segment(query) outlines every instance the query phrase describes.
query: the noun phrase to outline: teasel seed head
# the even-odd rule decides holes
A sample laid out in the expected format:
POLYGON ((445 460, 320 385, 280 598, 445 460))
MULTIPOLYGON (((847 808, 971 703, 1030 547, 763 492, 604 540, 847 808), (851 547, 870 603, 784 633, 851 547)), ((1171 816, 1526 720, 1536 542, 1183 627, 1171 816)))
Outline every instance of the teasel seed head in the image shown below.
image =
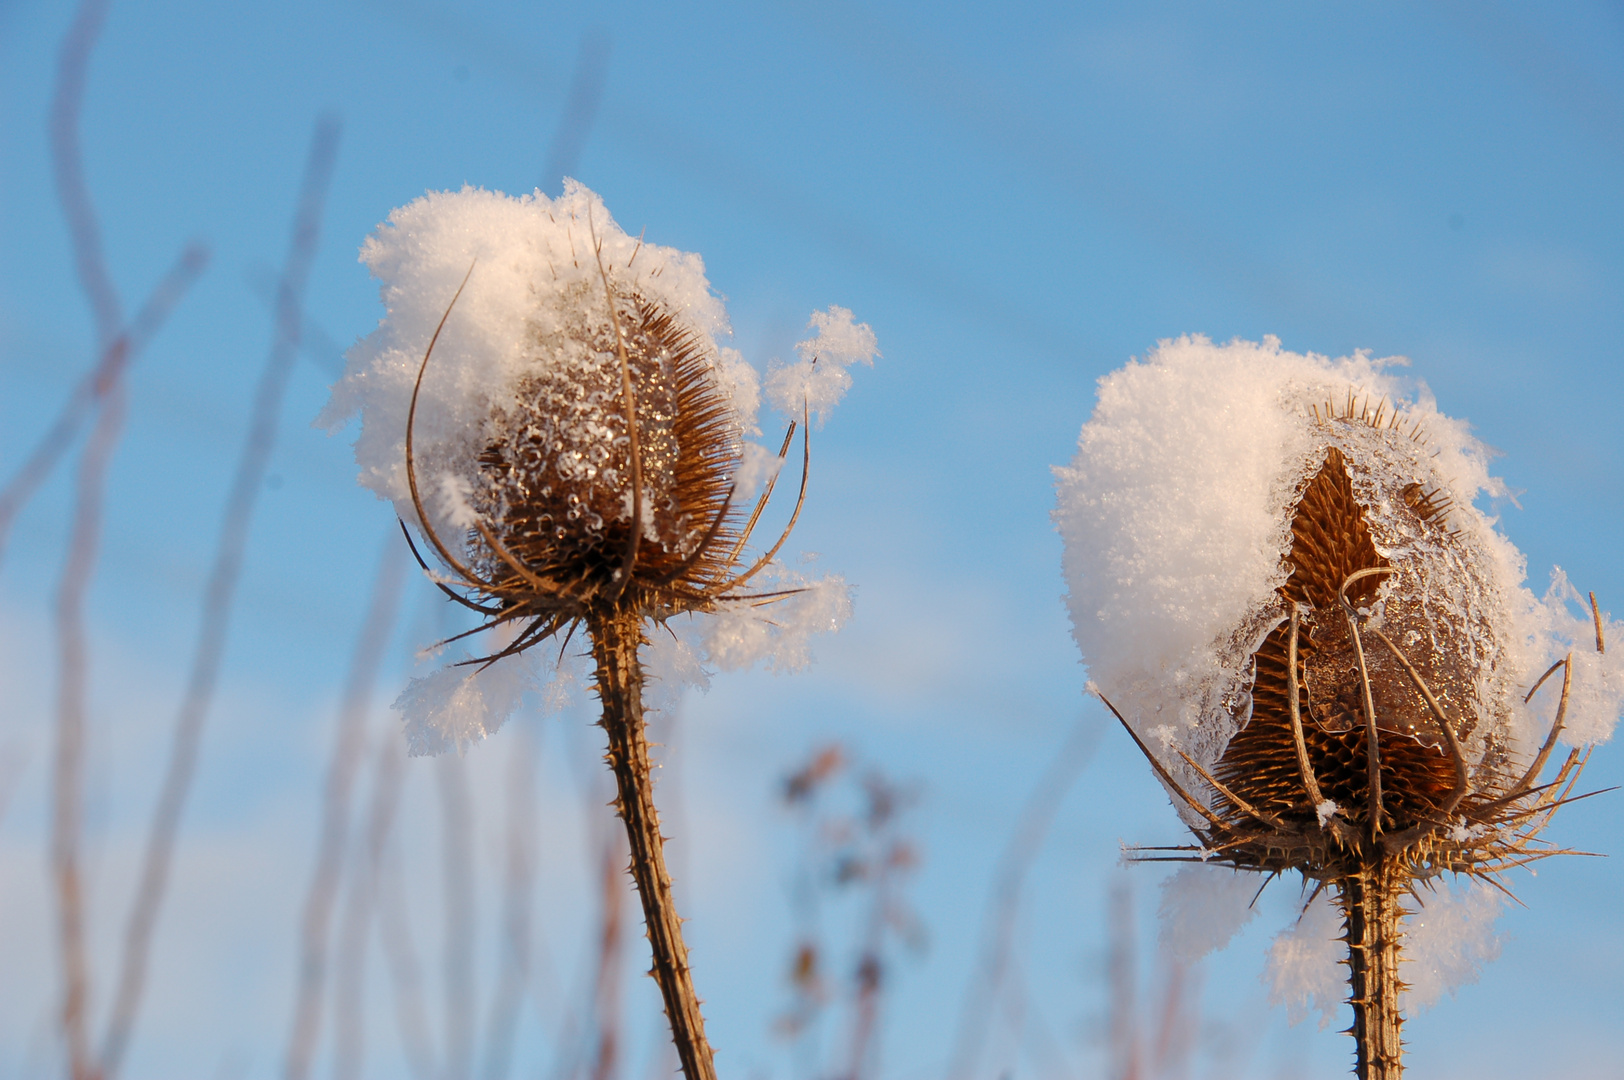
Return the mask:
POLYGON ((1607 738, 1624 702, 1624 673, 1601 651, 1606 621, 1593 603, 1576 612, 1564 579, 1541 601, 1522 585, 1523 559, 1473 500, 1509 494, 1485 469, 1489 454, 1461 423, 1439 414, 1428 395, 1363 354, 1339 360, 1287 352, 1274 340, 1216 346, 1202 338, 1182 338, 1100 381, 1099 400, 1071 466, 1056 470, 1073 628, 1097 690, 1133 737, 1196 836, 1194 845, 1136 849, 1140 859, 1212 862, 1271 875, 1297 870, 1315 889, 1378 876, 1392 886, 1411 890, 1444 874, 1468 875, 1502 888, 1501 871, 1561 852, 1538 839, 1552 812, 1569 800, 1590 745, 1607 738))
MULTIPOLYGON (((363 420, 356 448, 362 483, 391 499, 424 569, 450 598, 482 617, 478 626, 441 644, 492 629, 502 634, 485 654, 461 662, 481 669, 555 637, 567 643, 579 623, 612 613, 663 625, 686 613, 718 616, 705 632, 683 630, 686 665, 745 666, 759 659, 792 668, 805 658, 804 637, 836 628, 850 608, 843 580, 795 573, 777 561, 805 499, 810 452, 806 419, 831 407, 849 382, 845 367, 877 356, 871 331, 839 307, 815 315, 798 363, 776 368, 768 395, 790 422, 776 453, 753 442, 760 388, 752 367, 718 340, 728 323, 697 256, 650 244, 619 229, 592 192, 569 181, 561 198, 513 197, 474 189, 429 195, 396 211, 363 248, 363 258, 383 282, 387 317, 355 350, 322 420, 334 428, 358 411, 363 420), (751 542, 787 457, 798 449, 799 492, 765 545, 751 542)), ((415 681, 400 701, 416 751, 435 752, 488 734, 516 705, 525 679, 475 686, 465 672, 443 671, 415 681)))

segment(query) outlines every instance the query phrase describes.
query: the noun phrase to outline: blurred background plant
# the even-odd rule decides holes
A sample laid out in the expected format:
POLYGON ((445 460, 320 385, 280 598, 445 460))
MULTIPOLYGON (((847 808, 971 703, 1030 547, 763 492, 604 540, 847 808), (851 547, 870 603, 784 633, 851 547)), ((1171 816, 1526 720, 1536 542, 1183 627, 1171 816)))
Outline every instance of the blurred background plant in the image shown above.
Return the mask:
POLYGON ((918 791, 896 783, 876 769, 862 769, 838 743, 814 750, 808 761, 784 780, 781 801, 796 819, 802 854, 790 891, 798 927, 787 975, 793 1002, 776 1023, 781 1035, 795 1046, 797 1076, 853 1080, 881 1074, 878 1057, 886 991, 899 973, 898 952, 923 952, 928 934, 902 891, 922 857, 904 827, 904 815, 917 801, 918 791))
MULTIPOLYGON (((780 887, 825 858, 778 785, 806 746, 844 745, 850 762, 821 797, 865 838, 863 774, 917 783, 921 801, 886 827, 929 857, 889 879, 932 941, 917 955, 887 936, 868 1067, 883 1076, 1334 1075, 1347 1068, 1342 1041, 1266 1007, 1263 926, 1290 921, 1300 900, 1287 888, 1174 996, 1143 893, 1110 899, 1119 841, 1179 842, 1178 826, 1129 746, 1077 749, 1082 678, 1060 606, 1049 465, 1069 458, 1095 379, 1172 333, 1281 337, 1287 347, 1397 353, 1505 456, 1497 465, 1522 502, 1493 507, 1540 581, 1555 558, 1603 599, 1624 595, 1618 558, 1624 437, 1611 417, 1620 392, 1624 15, 1601 0, 1528 8, 1441 2, 1341 11, 1169 4, 1107 12, 1058 6, 921 11, 904 5, 634 7, 360 2, 263 7, 14 0, 0 6, 1 227, 0 340, 0 1077, 92 1073, 117 1062, 122 1076, 667 1076, 657 998, 631 958, 638 920, 606 837, 595 735, 571 661, 518 722, 464 758, 408 761, 387 693, 418 665, 412 647, 446 630, 443 602, 399 565, 393 517, 353 485, 347 442, 308 429, 349 344, 377 322, 378 296, 353 252, 383 214, 430 188, 558 189, 566 173, 599 190, 628 229, 705 257, 749 358, 788 357, 808 307, 851 302, 886 344, 887 360, 822 436, 799 540, 860 586, 853 623, 792 684, 755 672, 663 703, 660 796, 678 819, 671 857, 724 1076, 796 1075, 805 1046, 782 1038, 785 963, 804 927, 780 887), (143 987, 121 1045, 120 986, 143 987), (1158 1040, 1174 997, 1184 1042, 1158 1040)), ((1497 968, 1427 1017, 1407 1051, 1429 1076, 1611 1076, 1621 1053, 1617 860, 1574 860, 1541 873, 1532 912, 1508 911, 1497 968), (1560 1026, 1564 1038, 1508 1044, 1483 1032, 1560 1026)), ((820 953, 832 988, 816 1068, 845 1073, 875 878, 834 889, 826 879, 820 953)), ((1564 824, 1563 844, 1608 850, 1621 810, 1604 800, 1564 824)), ((1589 781, 1617 784, 1620 764, 1597 757, 1589 781)))

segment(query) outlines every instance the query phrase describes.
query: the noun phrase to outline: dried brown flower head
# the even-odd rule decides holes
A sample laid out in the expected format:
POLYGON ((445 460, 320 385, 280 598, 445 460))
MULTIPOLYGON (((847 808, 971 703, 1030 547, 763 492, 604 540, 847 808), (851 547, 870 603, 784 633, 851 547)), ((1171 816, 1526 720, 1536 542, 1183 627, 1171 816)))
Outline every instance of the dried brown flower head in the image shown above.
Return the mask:
POLYGON ((1504 490, 1485 471, 1485 448, 1427 402, 1390 406, 1399 386, 1366 356, 1334 361, 1284 352, 1277 341, 1218 345, 1187 337, 1103 380, 1096 414, 1084 428, 1076 461, 1059 475, 1073 624, 1079 642, 1107 704, 1143 752, 1197 837, 1194 845, 1136 849, 1144 860, 1209 862, 1273 876, 1296 870, 1310 886, 1309 901, 1329 887, 1343 913, 1359 1077, 1393 1078, 1402 1073, 1399 963, 1405 901, 1446 872, 1502 887, 1501 871, 1561 852, 1538 839, 1553 813, 1569 800, 1591 744, 1610 732, 1622 699, 1619 674, 1582 656, 1591 622, 1598 656, 1604 621, 1593 600, 1581 630, 1558 596, 1541 603, 1522 587, 1523 560, 1471 501, 1479 492, 1504 490), (1561 687, 1540 722, 1527 707, 1546 685, 1561 687), (1572 745, 1553 777, 1541 779, 1559 738, 1572 745))
MULTIPOLYGON (((741 554, 774 488, 770 480, 747 518, 733 503, 743 446, 737 413, 719 382, 715 348, 649 298, 616 287, 601 262, 602 300, 581 297, 586 309, 561 341, 540 341, 560 359, 522 378, 490 417, 490 441, 477 456, 480 485, 472 492, 466 563, 440 539, 423 504, 412 450, 418 397, 434 346, 432 340, 419 371, 407 420, 406 467, 415 507, 428 539, 473 595, 463 597, 442 583, 449 596, 488 617, 473 633, 518 620, 527 624, 511 643, 481 663, 519 652, 596 612, 624 611, 657 621, 741 597, 740 589, 770 564, 794 527, 804 498, 809 450, 804 423, 791 422, 778 455, 784 460, 798 425, 804 434, 800 497, 787 525, 773 546, 740 570, 741 554)), ((785 593, 771 591, 747 597, 768 603, 785 593)))

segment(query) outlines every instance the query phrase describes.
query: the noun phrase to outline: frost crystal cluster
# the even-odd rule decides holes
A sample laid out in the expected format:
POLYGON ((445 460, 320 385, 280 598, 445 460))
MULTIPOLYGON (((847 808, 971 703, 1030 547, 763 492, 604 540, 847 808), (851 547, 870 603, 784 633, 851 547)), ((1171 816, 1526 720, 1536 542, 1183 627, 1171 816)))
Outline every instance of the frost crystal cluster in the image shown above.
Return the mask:
MULTIPOLYGON (((1298 871, 1318 889, 1331 888, 1342 910, 1361 1077, 1399 1076, 1399 956, 1403 895, 1447 872, 1483 879, 1552 851, 1532 844, 1582 768, 1584 748, 1609 737, 1624 702, 1624 668, 1603 647, 1612 625, 1557 573, 1543 601, 1523 586, 1524 560, 1474 500, 1508 493, 1487 471, 1488 453, 1462 423, 1440 414, 1423 388, 1412 397, 1387 363, 1361 354, 1336 360, 1284 351, 1275 339, 1219 346, 1192 336, 1163 343, 1149 356, 1105 377, 1072 465, 1056 470, 1072 627, 1096 689, 1144 751, 1199 843, 1155 857, 1200 859, 1258 872, 1298 871), (1574 747, 1551 784, 1538 781, 1557 741, 1574 747)), ((1433 934, 1423 953, 1440 956, 1474 932, 1459 907, 1447 918, 1412 921, 1418 944, 1429 921, 1433 934)), ((1325 954, 1298 940, 1274 951, 1287 967, 1325 954)), ((1475 961, 1431 964, 1435 985, 1476 972, 1475 961)), ((1321 986, 1321 975, 1276 970, 1275 986, 1321 986)))

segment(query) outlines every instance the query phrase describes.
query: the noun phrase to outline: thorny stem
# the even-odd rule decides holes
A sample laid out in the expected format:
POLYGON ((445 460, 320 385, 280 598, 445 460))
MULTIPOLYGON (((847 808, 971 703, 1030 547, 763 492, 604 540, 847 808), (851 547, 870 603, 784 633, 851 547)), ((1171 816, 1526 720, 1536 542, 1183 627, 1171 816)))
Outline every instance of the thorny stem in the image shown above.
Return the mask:
POLYGON ((619 605, 588 613, 587 623, 608 746, 606 757, 619 789, 616 807, 626 827, 631 853, 631 869, 642 903, 652 954, 651 974, 659 985, 682 1069, 688 1080, 715 1080, 713 1053, 705 1035, 699 1001, 693 983, 663 853, 663 839, 655 806, 641 698, 643 674, 638 657, 642 636, 638 612, 619 605))
POLYGON ((1399 925, 1404 914, 1399 902, 1404 877, 1395 858, 1384 858, 1336 881, 1343 914, 1348 958, 1353 1025, 1348 1031, 1356 1043, 1355 1077, 1359 1080, 1399 1080, 1403 1075, 1401 1031, 1403 1020, 1399 1007, 1399 995, 1407 987, 1399 978, 1401 933, 1399 925))

